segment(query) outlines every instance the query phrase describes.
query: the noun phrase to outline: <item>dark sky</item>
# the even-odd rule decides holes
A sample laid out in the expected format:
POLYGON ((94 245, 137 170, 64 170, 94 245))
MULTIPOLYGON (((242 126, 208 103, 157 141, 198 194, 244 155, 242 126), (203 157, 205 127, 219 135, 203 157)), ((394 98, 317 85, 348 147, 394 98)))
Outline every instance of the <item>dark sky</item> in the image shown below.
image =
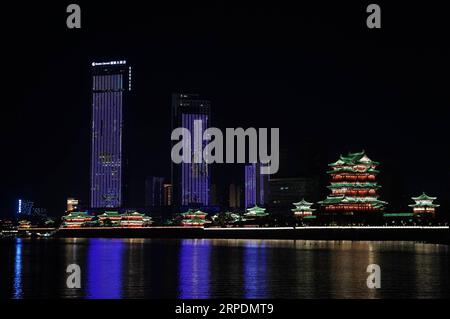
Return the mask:
MULTIPOLYGON (((33 199, 37 206, 48 208, 52 215, 62 215, 67 195, 88 200, 89 189, 90 115, 90 62, 126 58, 133 66, 133 103, 126 110, 133 142, 129 146, 134 206, 142 205, 145 175, 170 176, 170 93, 179 91, 196 92, 212 100, 213 125, 220 127, 280 127, 282 149, 287 149, 288 161, 281 167, 287 176, 310 173, 297 158, 307 150, 323 159, 321 174, 325 174, 326 164, 336 160, 340 153, 365 149, 370 157, 382 163, 381 169, 388 188, 399 185, 399 194, 408 198, 423 191, 440 197, 440 202, 450 201, 450 150, 448 140, 449 106, 449 47, 444 12, 434 3, 418 8, 401 2, 395 7, 382 3, 382 30, 368 30, 365 25, 367 3, 289 6, 232 6, 222 2, 147 4, 142 1, 115 4, 95 1, 95 5, 90 2, 80 2, 82 13, 82 30, 68 30, 65 24, 67 3, 47 4, 42 2, 5 7, 2 19, 3 82, 0 135, 0 164, 4 171, 0 185, 0 216, 12 215, 18 197, 33 199)), ((223 166, 216 170, 214 179, 217 185, 240 179, 239 169, 223 166)))

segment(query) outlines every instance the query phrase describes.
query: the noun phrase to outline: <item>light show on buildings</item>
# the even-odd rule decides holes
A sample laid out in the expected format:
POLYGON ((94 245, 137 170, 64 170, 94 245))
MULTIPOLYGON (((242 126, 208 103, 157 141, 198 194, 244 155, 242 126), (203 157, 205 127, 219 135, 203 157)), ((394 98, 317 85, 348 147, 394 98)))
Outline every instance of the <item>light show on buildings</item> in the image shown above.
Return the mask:
POLYGON ((392 300, 406 319, 410 313, 440 314, 437 303, 448 309, 450 294, 450 179, 449 104, 450 18, 444 4, 352 1, 262 2, 200 0, 175 3, 171 1, 23 1, 3 2, 2 75, 0 142, 0 297, 3 317, 14 316, 26 318, 70 315, 81 317, 112 311, 117 317, 148 316, 183 319, 214 318, 296 318, 310 314, 321 317, 379 315, 391 314, 377 299, 392 300), (363 313, 353 305, 362 301, 363 313))
MULTIPOLYGON (((174 204, 180 206, 187 206, 191 205, 204 206, 208 206, 210 202, 210 166, 204 161, 197 164, 193 157, 190 163, 172 164, 172 174, 173 196, 174 204)), ((180 127, 188 130, 193 137, 195 133, 203 136, 204 131, 209 127, 209 121, 211 108, 210 101, 202 98, 197 94, 172 94, 172 128, 180 127), (199 132, 194 132, 195 127, 195 123, 200 123, 199 132)), ((186 148, 194 149, 194 141, 192 138, 191 145, 186 145, 186 148)), ((202 139, 202 150, 208 142, 202 139)))
POLYGON ((131 81, 129 70, 129 66, 125 60, 116 61, 92 63, 92 135, 91 158, 91 208, 116 208, 122 206, 123 186, 123 133, 124 107, 126 107, 126 97, 131 89, 130 85, 131 81))

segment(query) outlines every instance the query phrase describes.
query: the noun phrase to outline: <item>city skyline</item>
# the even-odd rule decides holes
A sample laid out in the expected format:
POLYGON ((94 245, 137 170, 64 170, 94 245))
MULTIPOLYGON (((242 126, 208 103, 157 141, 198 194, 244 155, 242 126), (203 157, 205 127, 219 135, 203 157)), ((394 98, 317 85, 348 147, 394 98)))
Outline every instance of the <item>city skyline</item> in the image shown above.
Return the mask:
MULTIPOLYGON (((405 35, 383 39, 348 32, 344 38, 339 29, 321 26, 312 34, 307 12, 323 15, 323 11, 310 8, 294 20, 287 19, 270 28, 257 17, 236 18, 232 27, 212 14, 197 14, 188 8, 174 8, 172 20, 158 15, 158 11, 148 19, 137 19, 135 15, 108 24, 104 15, 83 25, 88 32, 70 32, 50 14, 56 9, 36 7, 36 11, 48 16, 47 24, 31 27, 23 15, 23 26, 30 26, 19 37, 25 40, 15 44, 16 52, 8 57, 7 69, 12 87, 5 93, 12 106, 2 108, 2 118, 7 121, 1 126, 2 146, 1 166, 9 169, 4 173, 0 196, 0 216, 14 216, 19 198, 30 199, 41 207, 46 207, 51 215, 58 216, 64 211, 67 197, 77 197, 85 203, 89 202, 91 111, 91 62, 124 59, 133 66, 133 107, 129 114, 131 148, 128 159, 135 164, 128 169, 130 202, 138 206, 145 205, 145 176, 162 176, 170 178, 170 141, 171 95, 175 92, 197 93, 211 101, 214 109, 211 126, 222 127, 280 127, 280 148, 286 154, 280 165, 280 177, 317 177, 320 181, 319 192, 326 192, 327 166, 340 154, 364 150, 382 164, 380 178, 382 197, 398 210, 405 209, 410 197, 424 191, 440 198, 443 210, 450 206, 450 173, 435 163, 450 161, 446 127, 449 113, 442 103, 447 99, 444 69, 449 50, 429 43, 425 49, 416 48, 405 35), (204 19, 191 19, 191 13, 204 19), (210 28, 205 28, 205 20, 209 22, 210 28)), ((242 168, 237 165, 215 165, 212 180, 219 190, 232 183, 243 184, 242 168)), ((111 8, 111 16, 123 14, 119 8, 111 8)), ((87 11, 99 9, 88 5, 87 11)))
MULTIPOLYGON (((123 61, 124 68, 122 73, 124 73, 119 77, 123 77, 118 84, 123 85, 123 88, 120 88, 121 90, 126 89, 130 90, 131 80, 129 67, 125 66, 126 62, 127 61, 123 61), (124 79, 127 78, 127 80, 124 79)), ((92 208, 111 207, 115 208, 120 207, 124 207, 121 204, 105 206, 97 205, 92 202, 90 206, 92 208)), ((97 67, 101 66, 104 68, 110 66, 112 66, 108 64, 111 62, 105 62, 101 63, 96 63, 99 65, 94 65, 94 63, 90 64, 94 68, 99 68, 97 67)), ((188 95, 183 95, 187 98, 191 98, 198 99, 200 95, 196 94, 189 93, 188 95)), ((181 117, 181 126, 185 126, 189 125, 186 121, 188 120, 187 117, 181 117)), ((176 103, 174 103, 174 96, 180 95, 181 94, 172 93, 172 100, 171 105, 172 111, 174 108, 176 103)), ((208 103, 207 109, 209 110, 209 103, 211 102, 204 99, 201 99, 197 101, 208 103)), ((92 155, 92 164, 91 168, 93 169, 95 163, 94 160, 95 157, 93 152, 92 155)), ((205 122, 208 122, 209 111, 205 113, 206 117, 204 118, 205 122)), ((121 67, 122 63, 119 63, 113 67, 117 68, 115 67, 121 67)), ((120 163, 120 169, 122 169, 121 164, 122 159, 120 158, 118 163, 120 163)), ((141 205, 134 205, 132 204, 128 207, 137 207, 141 205)), ((93 137, 97 134, 99 133, 95 131, 93 131, 93 132, 93 137)), ((209 185, 205 190, 205 194, 209 193, 209 191, 207 193, 206 190, 210 190, 209 189, 209 185)), ((94 141, 92 144, 92 151, 94 151, 94 141)), ((209 194, 205 196, 209 201, 209 194)), ((289 175, 292 176, 300 176, 297 174, 292 174, 294 175, 289 175)), ((122 142, 122 138, 121 137, 118 141, 122 142)), ((91 169, 91 179, 92 177, 93 172, 91 169)), ((94 89, 95 87, 95 79, 94 77, 94 89)), ((112 84, 110 85, 116 85, 113 82, 111 82, 112 84)), ((237 176, 238 180, 242 177, 237 176)), ((208 176, 207 182, 209 183, 209 178, 208 176)), ((93 118, 93 123, 95 123, 94 119, 96 118, 93 118)), ((185 206, 186 206, 187 202, 184 202, 185 206)), ((106 69, 103 69, 109 72, 111 72, 106 69)), ((141 185, 142 189, 143 188, 145 187, 141 185)), ((121 171, 119 175, 122 175, 121 171)), ((243 179, 246 179, 245 175, 243 179)), ((120 190, 120 193, 122 193, 122 190, 120 190)), ((88 200, 84 199, 82 200, 86 201, 88 200)), ((189 123, 193 125, 193 120, 192 123, 189 123)), ((95 111, 93 114, 94 114, 95 117, 95 111)), ((424 190, 419 190, 422 191, 426 191, 424 190)), ((58 216, 58 213, 55 215, 58 216)), ((122 155, 121 153, 120 151, 120 155, 122 155)), ((187 171, 186 168, 185 171, 187 171)), ((121 122, 123 121, 118 121, 121 122)), ((172 165, 174 164, 169 164, 172 165)), ((182 164, 185 165, 187 164, 182 164)))

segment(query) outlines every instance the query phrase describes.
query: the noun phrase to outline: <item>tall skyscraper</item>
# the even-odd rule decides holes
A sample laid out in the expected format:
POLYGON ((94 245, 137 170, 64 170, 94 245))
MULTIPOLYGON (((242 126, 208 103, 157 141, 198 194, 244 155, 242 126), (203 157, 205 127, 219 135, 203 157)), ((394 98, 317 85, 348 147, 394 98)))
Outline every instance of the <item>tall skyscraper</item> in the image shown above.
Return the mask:
POLYGON ((92 134, 91 157, 91 208, 116 208, 123 205, 123 186, 124 182, 123 169, 123 123, 124 109, 127 97, 131 88, 131 68, 125 60, 108 62, 92 63, 92 134))
MULTIPOLYGON (((174 204, 178 206, 206 206, 210 205, 210 167, 204 162, 195 164, 192 158, 191 163, 172 164, 172 179, 174 204)), ((194 136, 194 121, 201 121, 201 127, 198 133, 202 134, 209 127, 210 115, 210 101, 202 98, 196 94, 172 94, 172 129, 180 127, 187 128, 190 132, 192 137, 194 136)), ((193 155, 194 138, 192 138, 190 147, 193 155)), ((208 141, 203 141, 202 150, 206 145, 208 141)))
POLYGON ((261 206, 265 205, 268 199, 269 175, 267 174, 261 174, 261 163, 253 163, 245 166, 245 208, 251 207, 255 205, 259 205, 261 206))
POLYGON ((145 206, 150 207, 160 207, 164 205, 164 178, 162 177, 150 176, 146 178, 145 185, 145 206))

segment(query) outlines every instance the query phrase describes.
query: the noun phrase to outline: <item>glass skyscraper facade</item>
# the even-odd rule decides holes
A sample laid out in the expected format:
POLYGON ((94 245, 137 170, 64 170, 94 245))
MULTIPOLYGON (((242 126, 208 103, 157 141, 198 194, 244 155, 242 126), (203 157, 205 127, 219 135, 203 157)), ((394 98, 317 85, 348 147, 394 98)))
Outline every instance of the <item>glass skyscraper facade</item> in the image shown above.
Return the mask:
POLYGON ((255 205, 259 205, 262 206, 266 204, 268 196, 268 190, 269 174, 261 174, 261 163, 252 163, 245 166, 245 208, 252 207, 255 205))
POLYGON ((126 61, 112 61, 108 62, 92 63, 92 134, 91 157, 91 208, 114 208, 121 207, 123 202, 123 110, 125 103, 126 97, 131 89, 131 70, 126 61))
MULTIPOLYGON (((202 98, 196 94, 172 94, 172 130, 180 126, 189 130, 191 134, 191 145, 185 145, 185 148, 190 148, 192 152, 192 156, 191 163, 172 164, 172 177, 174 204, 180 206, 206 206, 210 205, 210 167, 204 160, 200 163, 194 163, 194 121, 201 121, 201 125, 196 133, 202 136, 205 130, 209 127, 210 115, 210 101, 202 98)), ((202 150, 207 145, 208 141, 202 141, 202 150)))

